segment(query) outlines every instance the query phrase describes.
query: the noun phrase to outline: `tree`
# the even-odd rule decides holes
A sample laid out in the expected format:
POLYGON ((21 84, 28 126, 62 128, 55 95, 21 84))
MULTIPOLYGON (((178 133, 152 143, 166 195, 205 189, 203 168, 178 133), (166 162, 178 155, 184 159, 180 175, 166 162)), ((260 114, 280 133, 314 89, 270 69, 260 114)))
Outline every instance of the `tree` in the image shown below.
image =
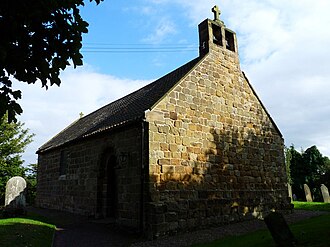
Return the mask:
POLYGON ((291 156, 290 165, 290 171, 292 182, 293 190, 298 198, 304 200, 305 197, 303 188, 303 184, 308 184, 312 191, 315 200, 321 200, 320 187, 322 183, 328 185, 329 181, 330 162, 329 158, 322 155, 315 145, 307 149, 301 153, 297 152, 292 144, 288 150, 291 156))
POLYGON ((294 145, 292 145, 288 148, 288 152, 290 153, 291 160, 290 158, 290 174, 292 183, 292 187, 293 191, 297 197, 298 199, 302 199, 304 195, 303 186, 305 179, 304 169, 302 161, 302 154, 295 150, 294 145))
POLYGON ((25 177, 27 184, 26 198, 26 202, 30 204, 34 204, 35 199, 36 195, 37 176, 37 164, 30 164, 25 170, 25 177))
MULTIPOLYGON (((12 78, 31 84, 40 81, 43 87, 47 88, 55 84, 60 85, 60 71, 65 69, 69 65, 69 61, 72 61, 74 67, 82 65, 82 56, 80 52, 82 45, 82 34, 88 32, 88 23, 80 17, 79 7, 84 6, 84 0, 36 0, 32 1, 20 0, 0 0, 0 7, 0 114, 0 118, 7 113, 9 122, 16 121, 16 115, 22 113, 22 109, 16 101, 21 98, 21 91, 12 89, 12 78)), ((97 5, 104 0, 89 0, 90 2, 95 1, 97 5)))
POLYGON ((313 194, 314 200, 321 201, 322 196, 320 192, 321 180, 321 175, 325 173, 325 168, 324 159, 322 155, 315 145, 305 150, 303 154, 303 162, 305 169, 306 174, 305 179, 306 182, 310 187, 313 194))
POLYGON ((292 156, 290 148, 285 147, 284 150, 285 156, 286 172, 289 185, 290 184, 292 184, 291 174, 290 167, 292 156))
POLYGON ((306 150, 302 155, 303 159, 303 163, 305 170, 306 175, 305 178, 305 182, 314 186, 315 183, 319 182, 322 173, 324 173, 324 158, 315 145, 306 150))
POLYGON ((325 170, 323 174, 321 176, 321 183, 326 185, 329 189, 330 187, 330 160, 329 158, 325 156, 324 158, 324 162, 325 166, 324 164, 325 169, 323 170, 325 170))
POLYGON ((2 206, 4 204, 4 200, 5 188, 7 182, 11 177, 16 176, 25 176, 25 171, 26 169, 22 166, 23 162, 21 155, 24 151, 27 145, 32 142, 33 134, 29 134, 29 130, 22 127, 25 125, 20 122, 14 123, 8 123, 7 114, 5 114, 0 120, 0 202, 2 206))

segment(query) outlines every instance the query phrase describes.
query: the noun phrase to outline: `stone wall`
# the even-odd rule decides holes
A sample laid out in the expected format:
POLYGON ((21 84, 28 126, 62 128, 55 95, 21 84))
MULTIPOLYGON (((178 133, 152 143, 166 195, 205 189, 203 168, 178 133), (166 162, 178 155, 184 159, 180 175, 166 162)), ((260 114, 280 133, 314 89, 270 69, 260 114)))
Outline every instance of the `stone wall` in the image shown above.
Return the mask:
POLYGON ((38 167, 38 184, 36 201, 38 206, 72 212, 73 213, 94 216, 98 216, 106 214, 107 198, 106 200, 107 181, 106 177, 107 171, 104 163, 107 156, 113 154, 116 158, 115 170, 116 174, 118 199, 116 214, 117 223, 135 228, 139 227, 140 221, 141 170, 141 128, 138 126, 114 133, 106 133, 99 137, 83 141, 79 143, 51 151, 39 154, 38 167), (68 163, 66 175, 60 175, 60 162, 61 152, 65 150, 68 155, 68 163))
POLYGON ((209 53, 197 66, 193 71, 170 91, 146 116, 149 123, 149 159, 150 167, 149 171, 150 181, 149 186, 151 201, 148 206, 148 223, 149 233, 158 236, 171 232, 184 231, 194 228, 251 218, 261 216, 263 212, 267 211, 273 208, 282 209, 288 206, 288 200, 282 136, 253 91, 239 67, 238 54, 211 43, 209 53))

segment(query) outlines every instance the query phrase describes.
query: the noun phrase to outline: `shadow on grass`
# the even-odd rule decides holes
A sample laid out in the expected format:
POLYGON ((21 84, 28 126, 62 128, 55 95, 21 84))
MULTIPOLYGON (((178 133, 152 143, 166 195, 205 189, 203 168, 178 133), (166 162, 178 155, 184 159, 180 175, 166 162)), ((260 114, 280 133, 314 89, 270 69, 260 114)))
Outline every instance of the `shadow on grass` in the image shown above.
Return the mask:
MULTIPOLYGON (((327 214, 298 222, 289 226, 298 241, 297 247, 309 246, 310 247, 328 247, 330 242, 330 214, 327 214)), ((234 236, 228 237, 209 243, 194 245, 194 247, 214 247, 218 246, 225 247, 233 246, 256 247, 265 247, 263 246, 275 247, 276 246, 268 230, 260 230, 251 233, 239 236, 234 236)))
POLYGON ((27 210, 27 215, 23 218, 25 218, 42 221, 42 222, 54 225, 61 228, 61 227, 70 225, 75 224, 81 224, 79 223, 88 221, 87 217, 66 212, 55 210, 45 209, 33 207, 29 207, 27 210))
POLYGON ((38 221, 22 218, 10 218, 6 219, 0 219, 0 246, 5 247, 13 247, 11 246, 20 247, 31 247, 44 247, 51 246, 52 242, 53 235, 55 230, 55 226, 38 221))
POLYGON ((26 215, 22 218, 33 220, 42 222, 46 224, 55 225, 57 225, 57 223, 55 219, 47 217, 48 216, 44 216, 33 212, 29 212, 29 210, 26 215))

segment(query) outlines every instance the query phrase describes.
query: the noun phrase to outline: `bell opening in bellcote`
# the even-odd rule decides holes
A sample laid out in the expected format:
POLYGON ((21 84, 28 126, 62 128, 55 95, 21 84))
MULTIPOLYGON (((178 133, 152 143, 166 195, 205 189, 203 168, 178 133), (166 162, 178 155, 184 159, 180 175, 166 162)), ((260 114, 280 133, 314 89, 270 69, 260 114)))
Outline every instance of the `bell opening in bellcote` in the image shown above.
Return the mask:
POLYGON ((234 33, 231 32, 227 30, 225 30, 225 34, 226 48, 227 49, 232 51, 235 52, 235 44, 234 33))
POLYGON ((222 46, 223 45, 222 42, 222 36, 221 27, 214 24, 212 24, 213 42, 214 44, 222 46))

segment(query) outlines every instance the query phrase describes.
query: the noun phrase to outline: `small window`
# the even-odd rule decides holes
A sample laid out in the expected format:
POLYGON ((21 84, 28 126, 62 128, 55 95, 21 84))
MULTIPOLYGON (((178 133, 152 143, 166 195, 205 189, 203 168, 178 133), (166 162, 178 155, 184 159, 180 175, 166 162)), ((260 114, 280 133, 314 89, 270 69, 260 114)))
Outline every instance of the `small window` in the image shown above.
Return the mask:
POLYGON ((218 45, 222 46, 222 40, 221 27, 220 27, 216 25, 212 24, 213 38, 213 43, 218 45))
POLYGON ((226 45, 226 49, 230 50, 234 52, 235 52, 235 48, 234 35, 233 33, 227 30, 225 30, 225 35, 226 45))
POLYGON ((65 150, 63 150, 61 151, 60 164, 60 176, 65 175, 66 175, 68 165, 69 161, 69 152, 65 150))

